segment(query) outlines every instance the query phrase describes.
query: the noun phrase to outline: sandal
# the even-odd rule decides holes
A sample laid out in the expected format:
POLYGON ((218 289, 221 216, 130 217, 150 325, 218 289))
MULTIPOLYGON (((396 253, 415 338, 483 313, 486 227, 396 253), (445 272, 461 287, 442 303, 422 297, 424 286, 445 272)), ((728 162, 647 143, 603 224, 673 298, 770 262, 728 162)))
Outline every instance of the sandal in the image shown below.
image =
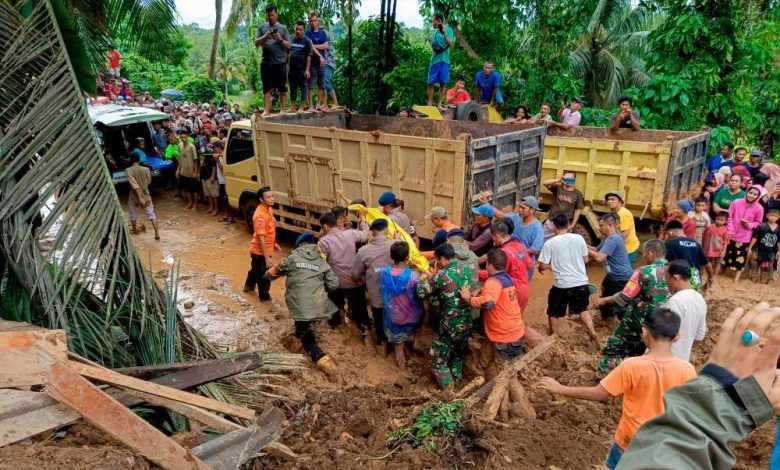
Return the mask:
POLYGON ((235 223, 235 220, 227 220, 223 222, 223 224, 228 225, 235 223))

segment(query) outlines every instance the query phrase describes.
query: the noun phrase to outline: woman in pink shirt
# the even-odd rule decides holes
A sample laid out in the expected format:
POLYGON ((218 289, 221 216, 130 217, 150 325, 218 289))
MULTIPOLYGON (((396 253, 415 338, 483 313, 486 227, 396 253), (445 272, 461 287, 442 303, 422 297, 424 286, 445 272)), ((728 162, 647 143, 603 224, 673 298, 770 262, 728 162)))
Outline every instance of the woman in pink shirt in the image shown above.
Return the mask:
POLYGON ((723 263, 725 268, 736 272, 735 281, 739 280, 740 275, 746 264, 748 257, 748 247, 754 230, 763 222, 764 210, 759 201, 763 188, 759 186, 751 186, 746 193, 745 198, 733 201, 729 208, 729 216, 727 226, 729 241, 723 263))

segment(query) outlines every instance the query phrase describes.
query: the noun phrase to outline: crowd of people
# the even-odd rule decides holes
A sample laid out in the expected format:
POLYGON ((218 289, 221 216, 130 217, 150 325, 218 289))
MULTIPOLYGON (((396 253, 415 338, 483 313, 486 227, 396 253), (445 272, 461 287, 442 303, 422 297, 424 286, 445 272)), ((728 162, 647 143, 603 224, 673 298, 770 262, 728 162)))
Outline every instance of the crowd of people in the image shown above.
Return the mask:
MULTIPOLYGON (((639 243, 633 218, 618 190, 605 193, 605 204, 611 211, 599 217, 600 243, 592 247, 574 230, 584 202, 573 172, 565 171, 560 179, 543 181, 554 197, 545 223, 537 219, 538 201, 533 195, 521 198, 513 209, 492 206, 486 196, 473 210, 474 225, 464 228, 451 221, 444 207, 431 207, 425 220, 433 226, 432 250, 420 252, 416 230, 394 193, 381 194, 374 209, 361 199, 350 200, 339 192, 347 207, 337 206, 320 217, 321 233, 300 235, 291 254, 275 264, 276 251, 273 190, 266 186, 257 191, 259 205, 254 217, 255 234, 252 243, 252 263, 244 290, 248 292, 259 286, 260 300, 269 300, 270 280, 286 276, 285 300, 295 323, 295 350, 306 352, 319 369, 331 376, 337 372, 336 360, 319 346, 312 323, 323 320, 336 329, 347 315, 354 322, 366 345, 374 344, 378 352, 393 350, 399 370, 407 375, 405 346, 426 321, 437 331, 430 350, 432 375, 441 387, 450 388, 462 378, 465 358, 470 352, 470 341, 490 341, 496 366, 513 363, 522 355, 525 342, 536 344, 545 337, 525 324, 523 319, 530 293, 529 284, 535 270, 541 273, 551 272, 555 279, 547 301, 548 332, 559 335, 561 318, 577 316, 601 355, 597 370, 598 385, 591 387, 566 387, 547 377, 539 385, 553 393, 598 401, 624 394, 623 413, 606 465, 613 469, 641 424, 664 412, 663 392, 696 377, 690 358, 694 342, 705 339, 707 304, 700 291, 713 282, 717 265, 739 273, 753 247, 761 268, 770 271, 778 258, 777 241, 779 210, 771 207, 780 199, 777 189, 770 194, 753 179, 741 198, 730 202, 727 214, 718 214, 711 225, 709 199, 680 200, 658 237, 639 243), (602 264, 606 274, 599 289, 591 283, 585 266, 591 259, 602 264), (595 314, 614 326, 614 332, 602 343, 593 327, 595 314)), ((764 183, 780 187, 770 163, 759 170, 770 177, 764 183)))

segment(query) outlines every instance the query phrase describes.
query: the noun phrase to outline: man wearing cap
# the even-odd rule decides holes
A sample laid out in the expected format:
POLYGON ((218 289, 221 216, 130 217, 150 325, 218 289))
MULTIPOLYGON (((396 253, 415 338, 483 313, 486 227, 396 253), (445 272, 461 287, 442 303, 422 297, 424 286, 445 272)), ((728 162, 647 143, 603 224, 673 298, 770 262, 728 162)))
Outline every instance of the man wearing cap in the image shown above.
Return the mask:
MULTIPOLYGON (((479 270, 479 262, 476 254, 470 250, 469 246, 465 239, 465 233, 460 228, 449 231, 446 235, 446 243, 452 246, 455 252, 456 258, 458 262, 466 266, 472 274, 472 281, 469 287, 470 291, 475 291, 479 289, 480 285, 478 274, 479 270)), ((476 319, 479 315, 479 309, 472 309, 472 318, 476 319)))
POLYGON ((278 22, 278 13, 275 5, 267 4, 265 9, 268 21, 258 27, 255 39, 255 47, 262 47, 261 78, 263 85, 264 108, 263 117, 270 115, 272 107, 272 91, 278 90, 281 105, 280 114, 285 114, 284 108, 287 96, 287 82, 286 65, 288 58, 288 52, 291 48, 291 39, 287 28, 278 22))
POLYGON ((371 238, 368 243, 358 250, 351 268, 351 275, 354 280, 365 284, 371 309, 375 331, 375 345, 379 346, 386 341, 383 323, 383 300, 380 289, 380 271, 383 267, 393 265, 390 255, 390 247, 395 242, 388 237, 388 221, 384 219, 376 219, 370 224, 371 238))
MULTIPOLYGON (((441 244, 446 242, 447 234, 450 230, 460 229, 459 226, 449 221, 447 212, 445 208, 440 206, 435 206, 426 216, 436 229, 432 239, 432 245, 434 249, 441 244)), ((434 253, 431 252, 431 258, 434 253)))
POLYGON ((490 226, 495 213, 494 208, 489 204, 482 204, 479 206, 472 208, 475 222, 471 227, 469 231, 465 236, 465 239, 468 243, 468 248, 478 256, 483 256, 493 247, 492 240, 490 233, 490 226))
MULTIPOLYGON (((535 263, 536 256, 541 252, 544 242, 544 231, 541 223, 536 216, 536 212, 539 208, 537 199, 533 196, 526 196, 517 202, 516 209, 518 213, 505 213, 498 209, 495 209, 495 214, 497 218, 505 217, 511 220, 514 226, 512 234, 516 238, 524 245, 533 263, 535 263)), ((528 271, 528 282, 532 279, 534 268, 533 264, 528 271)))
POLYGON ((754 178, 760 171, 763 166, 762 160, 763 158, 763 152, 759 149, 753 149, 750 153, 749 157, 749 161, 747 165, 749 173, 751 178, 754 178))
POLYGON ((262 278, 270 285, 270 280, 283 276, 287 277, 285 284, 285 301, 287 308, 295 323, 295 336, 301 343, 292 347, 293 352, 299 352, 298 347, 306 351, 319 369, 329 376, 336 374, 336 366, 332 358, 319 348, 312 325, 316 321, 328 320, 338 309, 329 298, 328 293, 338 289, 339 282, 329 265, 322 259, 316 245, 316 238, 308 233, 304 233, 295 241, 295 249, 277 265, 268 270, 262 278))
POLYGON ((243 292, 252 292, 257 285, 259 293, 259 300, 264 301, 270 301, 270 281, 264 276, 269 267, 273 265, 273 254, 275 250, 281 250, 275 241, 276 231, 276 221, 274 217, 272 208, 275 202, 274 193, 269 186, 263 186, 257 192, 258 205, 252 217, 254 230, 253 237, 250 244, 251 266, 244 285, 243 292))
POLYGON ((383 192, 378 199, 378 203, 384 214, 388 216, 395 225, 409 234, 413 239, 418 248, 420 244, 419 237, 415 234, 415 229, 409 218, 401 209, 397 203, 397 199, 395 194, 391 192, 383 192))
POLYGON ((729 168, 733 166, 733 161, 732 154, 734 147, 733 142, 725 142, 721 148, 721 151, 709 159, 706 164, 704 174, 704 182, 708 184, 712 181, 714 174, 718 172, 721 168, 725 166, 729 168))
POLYGON ((629 210, 624 207, 624 201, 620 192, 616 190, 605 193, 605 203, 610 210, 619 217, 619 231, 625 243, 625 247, 628 254, 630 264, 633 265, 639 253, 640 244, 636 232, 633 214, 629 210))
POLYGON ((561 102, 561 107, 558 112, 558 117, 562 120, 561 124, 555 121, 548 121, 548 126, 556 127, 563 130, 567 130, 579 126, 581 119, 581 115, 579 111, 581 104, 581 99, 577 97, 573 97, 570 107, 567 107, 566 99, 561 102))
POLYGON ((542 181, 542 183, 552 194, 552 203, 545 222, 543 225, 545 242, 555 235, 556 231, 551 221, 554 216, 558 214, 565 214, 570 221, 569 233, 575 228, 584 205, 584 195, 575 187, 576 177, 574 171, 564 170, 560 178, 542 181))
MULTIPOLYGON (((352 277, 352 268, 357 252, 356 246, 360 243, 367 243, 369 235, 369 227, 365 219, 365 213, 361 211, 357 213, 359 218, 359 229, 345 229, 338 226, 336 216, 331 212, 323 213, 320 218, 320 223, 323 235, 318 244, 319 248, 339 280, 339 288, 329 294, 331 299, 339 309, 344 308, 345 300, 348 304, 350 311, 367 345, 368 341, 368 333, 371 327, 371 323, 366 306, 366 294, 364 286, 358 284, 352 277)), ((332 327, 338 326, 342 322, 338 311, 329 322, 332 327)))

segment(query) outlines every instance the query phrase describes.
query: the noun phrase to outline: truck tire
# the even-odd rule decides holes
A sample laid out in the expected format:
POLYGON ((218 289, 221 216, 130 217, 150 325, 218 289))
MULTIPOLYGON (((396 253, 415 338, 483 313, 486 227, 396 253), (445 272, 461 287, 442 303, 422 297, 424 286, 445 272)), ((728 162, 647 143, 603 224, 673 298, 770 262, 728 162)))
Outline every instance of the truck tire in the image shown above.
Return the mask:
POLYGON ((482 111, 481 107, 479 103, 475 101, 470 101, 459 104, 457 107, 455 114, 455 120, 464 121, 483 121, 482 111))
POLYGON ((247 200, 241 208, 241 212, 246 223, 248 231, 252 235, 254 234, 253 217, 255 211, 257 207, 257 203, 252 200, 247 200))
POLYGON ((581 222, 579 220, 572 233, 578 234, 582 236, 588 246, 595 246, 598 239, 592 232, 590 228, 581 222))

